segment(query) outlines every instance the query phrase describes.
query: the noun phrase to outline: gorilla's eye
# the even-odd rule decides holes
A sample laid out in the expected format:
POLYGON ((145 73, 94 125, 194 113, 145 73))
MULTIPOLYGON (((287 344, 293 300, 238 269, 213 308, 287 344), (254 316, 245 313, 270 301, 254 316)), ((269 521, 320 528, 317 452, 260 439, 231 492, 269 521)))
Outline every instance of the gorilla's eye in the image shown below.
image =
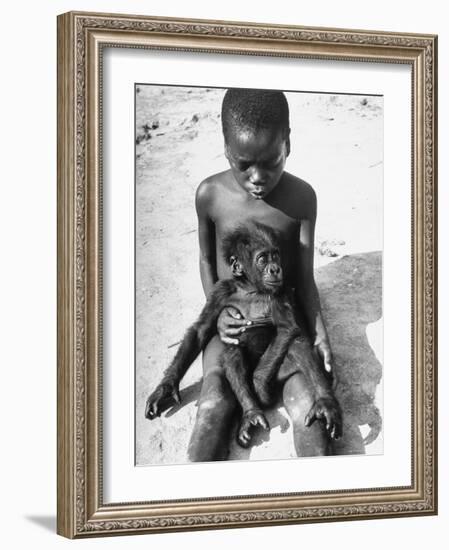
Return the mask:
POLYGON ((262 254, 257 257, 256 262, 259 267, 264 267, 267 263, 267 258, 266 254, 262 254))

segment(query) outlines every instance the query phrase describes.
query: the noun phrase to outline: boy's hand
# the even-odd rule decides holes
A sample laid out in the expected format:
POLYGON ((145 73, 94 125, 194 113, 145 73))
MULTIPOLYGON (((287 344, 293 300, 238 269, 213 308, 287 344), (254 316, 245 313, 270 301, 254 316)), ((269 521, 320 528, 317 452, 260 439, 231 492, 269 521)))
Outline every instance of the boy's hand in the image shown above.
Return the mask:
POLYGON ((331 349, 328 341, 326 340, 315 341, 314 347, 318 355, 322 362, 322 364, 326 373, 332 380, 332 386, 334 390, 337 384, 334 366, 334 362, 331 349))
POLYGON ((217 330, 222 342, 226 344, 235 345, 239 344, 238 336, 244 332, 246 327, 250 325, 250 321, 245 320, 237 308, 230 306, 223 308, 217 320, 217 330))

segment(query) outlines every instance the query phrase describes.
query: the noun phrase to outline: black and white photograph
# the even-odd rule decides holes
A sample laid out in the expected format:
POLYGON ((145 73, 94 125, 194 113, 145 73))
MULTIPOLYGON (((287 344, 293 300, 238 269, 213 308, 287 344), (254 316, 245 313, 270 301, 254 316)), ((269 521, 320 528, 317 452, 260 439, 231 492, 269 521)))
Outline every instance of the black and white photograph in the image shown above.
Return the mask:
POLYGON ((88 550, 104 543, 109 549, 220 550, 276 550, 280 545, 318 550, 378 550, 397 541, 408 550, 440 550, 449 533, 449 440, 441 432, 449 415, 449 337, 449 257, 448 251, 449 143, 449 33, 444 2, 295 2, 85 0, 26 2, 4 3, 1 105, 4 154, 2 158, 3 311, 2 492, 5 549, 88 550))
POLYGON ((135 457, 136 466, 167 465, 224 460, 292 459, 336 455, 383 454, 383 387, 382 263, 383 259, 383 96, 317 91, 194 87, 137 83, 135 87, 135 457))

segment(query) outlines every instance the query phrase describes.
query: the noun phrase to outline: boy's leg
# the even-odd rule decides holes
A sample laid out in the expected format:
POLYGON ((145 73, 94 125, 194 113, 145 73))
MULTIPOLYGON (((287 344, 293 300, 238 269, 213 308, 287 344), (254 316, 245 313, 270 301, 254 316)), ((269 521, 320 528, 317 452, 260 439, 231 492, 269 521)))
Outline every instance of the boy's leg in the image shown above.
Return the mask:
POLYGON ((306 376, 302 369, 321 369, 318 365, 311 365, 310 343, 304 339, 296 339, 291 345, 278 376, 279 381, 283 384, 283 399, 284 405, 292 421, 295 449, 299 457, 328 455, 330 451, 330 445, 329 438, 325 429, 321 422, 316 421, 309 427, 305 427, 305 419, 315 401, 317 389, 312 386, 314 377, 306 376))
POLYGON ((305 418, 312 406, 314 402, 313 392, 306 377, 301 373, 292 374, 286 381, 283 390, 283 402, 292 421, 295 450, 299 457, 316 456, 324 456, 329 454, 329 440, 325 429, 320 422, 315 422, 309 427, 305 427, 305 418))
POLYGON ((219 460, 226 460, 228 455, 233 416, 237 405, 236 400, 225 377, 224 369, 219 364, 219 358, 224 345, 216 335, 209 343, 203 353, 203 381, 198 404, 198 410, 188 449, 188 459, 193 462, 201 462, 219 460))

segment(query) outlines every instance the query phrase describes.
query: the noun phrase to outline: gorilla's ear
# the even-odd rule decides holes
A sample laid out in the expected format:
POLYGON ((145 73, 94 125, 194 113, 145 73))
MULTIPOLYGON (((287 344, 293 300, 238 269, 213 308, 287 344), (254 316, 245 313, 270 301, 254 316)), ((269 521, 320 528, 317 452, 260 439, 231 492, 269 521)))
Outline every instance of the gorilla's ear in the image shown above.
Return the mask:
POLYGON ((244 274, 243 267, 239 260, 238 260, 236 256, 231 256, 230 258, 231 270, 233 277, 238 278, 242 277, 244 274))

